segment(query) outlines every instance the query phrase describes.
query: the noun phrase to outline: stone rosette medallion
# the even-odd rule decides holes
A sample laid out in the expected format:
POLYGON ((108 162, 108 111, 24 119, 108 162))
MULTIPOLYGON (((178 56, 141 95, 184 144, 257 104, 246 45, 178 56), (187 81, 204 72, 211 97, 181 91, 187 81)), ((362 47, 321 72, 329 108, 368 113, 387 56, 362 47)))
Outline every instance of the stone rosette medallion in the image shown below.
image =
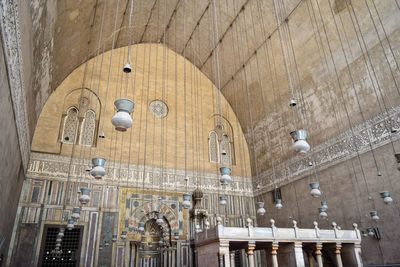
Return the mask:
POLYGON ((150 112, 156 117, 161 119, 162 118, 166 117, 168 113, 168 108, 166 104, 163 101, 159 100, 155 100, 151 102, 149 106, 150 112))

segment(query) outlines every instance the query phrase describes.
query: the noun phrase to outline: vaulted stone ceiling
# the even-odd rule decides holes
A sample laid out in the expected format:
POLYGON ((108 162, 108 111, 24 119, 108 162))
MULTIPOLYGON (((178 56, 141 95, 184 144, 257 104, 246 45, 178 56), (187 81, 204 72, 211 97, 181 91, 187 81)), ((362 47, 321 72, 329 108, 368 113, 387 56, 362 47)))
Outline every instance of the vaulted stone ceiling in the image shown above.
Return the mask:
MULTIPOLYGON (((383 106, 391 107, 400 104, 400 95, 397 86, 400 82, 400 76, 397 63, 400 59, 398 51, 400 44, 400 13, 397 1, 347 0, 278 0, 284 9, 279 16, 279 24, 288 25, 290 38, 283 36, 284 45, 293 46, 296 63, 290 67, 290 76, 297 68, 298 80, 294 94, 300 103, 297 113, 303 113, 304 117, 302 123, 294 121, 288 104, 291 94, 289 89, 279 34, 275 16, 273 0, 226 0, 216 1, 217 38, 213 38, 214 30, 212 1, 165 0, 136 0, 134 4, 132 43, 162 42, 165 28, 167 46, 178 53, 183 54, 211 79, 221 90, 238 117, 248 142, 253 166, 253 174, 260 173, 270 168, 273 161, 276 165, 293 156, 289 132, 295 128, 303 127, 308 129, 311 144, 315 146, 348 130, 350 125, 356 125, 384 111, 383 106), (215 57, 217 43, 220 75, 217 75, 215 57), (379 94, 377 87, 382 88, 379 94)), ((47 76, 49 84, 48 89, 54 90, 72 71, 88 59, 97 54, 98 40, 103 9, 105 13, 102 34, 101 50, 108 51, 112 47, 114 23, 116 21, 115 41, 114 48, 128 46, 130 36, 129 19, 131 0, 101 1, 70 1, 42 4, 45 11, 56 10, 55 14, 46 15, 47 20, 39 22, 52 32, 44 41, 36 45, 36 49, 45 52, 37 56, 44 67, 39 77, 47 76)), ((44 36, 46 29, 38 29, 44 36)), ((37 20, 45 16, 36 14, 37 20)), ((47 99, 45 92, 42 99, 47 99)))

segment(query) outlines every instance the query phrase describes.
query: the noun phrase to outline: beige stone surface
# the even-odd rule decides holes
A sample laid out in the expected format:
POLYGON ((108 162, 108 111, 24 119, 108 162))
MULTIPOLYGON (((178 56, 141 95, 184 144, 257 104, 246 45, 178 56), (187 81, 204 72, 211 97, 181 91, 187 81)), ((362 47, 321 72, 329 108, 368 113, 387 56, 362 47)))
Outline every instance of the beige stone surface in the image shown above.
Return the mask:
POLYGON ((86 77, 84 81, 86 63, 71 73, 49 98, 41 114, 33 141, 32 151, 54 153, 77 158, 103 157, 107 160, 115 162, 129 162, 133 164, 157 166, 185 170, 185 156, 188 170, 204 172, 216 172, 219 165, 209 162, 208 135, 219 122, 219 101, 221 101, 222 116, 229 122, 232 128, 236 164, 232 166, 232 174, 249 177, 249 155, 246 141, 232 109, 222 95, 218 98, 219 92, 211 82, 196 68, 189 62, 169 49, 165 49, 165 79, 163 79, 163 45, 144 44, 132 46, 132 58, 133 72, 128 75, 122 72, 122 66, 126 63, 127 47, 117 49, 112 52, 111 74, 108 86, 108 74, 111 57, 111 51, 87 62, 86 77), (88 99, 88 109, 101 110, 98 127, 100 133, 104 127, 105 139, 98 138, 96 147, 75 146, 60 142, 62 118, 70 106, 78 107, 78 99, 82 96, 88 99), (127 131, 122 133, 115 130, 110 121, 115 113, 113 102, 119 98, 134 99, 135 107, 133 114, 133 127, 127 131), (163 100, 168 107, 168 115, 162 119, 155 117, 149 110, 149 104, 154 100, 163 100), (186 125, 186 154, 185 151, 185 121, 186 125), (87 90, 81 90, 82 87, 91 89, 92 94, 87 90), (186 114, 185 111, 185 93, 186 95, 186 114), (99 64, 103 58, 103 65, 99 64), (149 58, 151 63, 149 72, 149 58), (186 80, 183 78, 186 71, 186 80))
MULTIPOLYGON (((249 1, 216 1, 215 13, 218 30, 215 32, 213 1, 135 1, 131 30, 129 24, 131 1, 121 0, 107 3, 103 1, 84 1, 77 5, 72 2, 59 2, 56 6, 48 5, 46 19, 53 45, 47 49, 53 60, 51 66, 51 88, 55 89, 75 68, 98 53, 99 37, 106 51, 111 50, 113 37, 115 48, 128 45, 131 34, 133 43, 161 42, 165 32, 165 42, 169 48, 186 57, 218 86, 215 51, 219 40, 218 55, 220 84, 223 93, 238 117, 250 148, 253 176, 270 168, 273 163, 282 162, 293 156, 289 133, 295 127, 307 128, 311 144, 315 146, 347 130, 350 126, 345 110, 347 108, 352 126, 362 122, 361 112, 368 119, 390 107, 400 104, 398 61, 400 15, 396 1, 355 0, 351 1, 337 0, 322 1, 318 0, 249 1), (274 8, 274 3, 280 3, 283 9, 279 18, 282 30, 287 23, 291 39, 284 35, 283 42, 290 49, 289 41, 293 44, 292 61, 289 67, 291 78, 298 71, 298 83, 293 91, 300 108, 294 113, 302 113, 303 119, 293 118, 288 106, 291 95, 288 84, 274 8), (51 22, 53 8, 57 14, 56 19, 51 22), (104 8, 104 25, 99 36, 104 8), (246 70, 247 83, 244 79, 243 64, 246 70), (273 140, 268 141, 267 128, 273 140), (257 59, 260 67, 260 77, 258 73, 257 59), (247 100, 247 86, 250 100, 247 100), (360 103, 358 106, 356 92, 360 103), (266 102, 264 110, 263 97, 266 102), (335 67, 339 78, 336 78, 335 67)), ((49 57, 43 56, 43 62, 47 64, 49 57)))

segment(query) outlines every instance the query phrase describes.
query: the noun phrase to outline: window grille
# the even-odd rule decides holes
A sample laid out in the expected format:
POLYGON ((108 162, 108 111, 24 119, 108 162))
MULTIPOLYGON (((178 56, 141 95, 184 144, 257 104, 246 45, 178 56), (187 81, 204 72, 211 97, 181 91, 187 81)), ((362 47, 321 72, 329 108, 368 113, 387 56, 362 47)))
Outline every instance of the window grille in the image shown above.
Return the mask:
POLYGON ((64 120, 63 134, 62 135, 61 142, 65 143, 69 143, 71 144, 75 143, 78 126, 78 110, 74 107, 70 107, 67 112, 67 114, 64 120))
POLYGON ((44 231, 44 237, 41 241, 45 243, 42 246, 42 251, 39 266, 46 267, 50 267, 54 266, 61 267, 68 267, 79 266, 80 251, 81 245, 81 241, 82 227, 76 226, 71 230, 65 230, 62 240, 60 249, 61 253, 57 254, 54 253, 56 242, 57 236, 60 230, 60 226, 52 226, 46 225, 44 231))

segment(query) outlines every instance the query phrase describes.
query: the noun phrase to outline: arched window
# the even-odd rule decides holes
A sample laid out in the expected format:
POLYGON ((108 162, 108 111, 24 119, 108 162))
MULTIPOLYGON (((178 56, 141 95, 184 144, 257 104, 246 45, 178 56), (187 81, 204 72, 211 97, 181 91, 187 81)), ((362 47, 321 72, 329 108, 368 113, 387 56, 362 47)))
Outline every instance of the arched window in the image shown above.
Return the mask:
POLYGON ((69 143, 71 144, 75 143, 78 127, 78 112, 77 108, 71 106, 68 110, 66 115, 64 119, 64 123, 63 128, 61 142, 65 143, 69 143))
POLYGON ((218 163, 219 161, 219 145, 217 133, 215 131, 211 131, 209 134, 209 156, 210 162, 218 163))
POLYGON ((95 118, 95 113, 91 110, 87 110, 85 114, 85 116, 82 122, 81 127, 79 143, 80 145, 91 146, 93 145, 95 130, 96 125, 95 118))
POLYGON ((227 134, 223 134, 220 146, 221 146, 221 164, 226 164, 230 165, 232 164, 232 160, 231 145, 229 136, 227 134))

